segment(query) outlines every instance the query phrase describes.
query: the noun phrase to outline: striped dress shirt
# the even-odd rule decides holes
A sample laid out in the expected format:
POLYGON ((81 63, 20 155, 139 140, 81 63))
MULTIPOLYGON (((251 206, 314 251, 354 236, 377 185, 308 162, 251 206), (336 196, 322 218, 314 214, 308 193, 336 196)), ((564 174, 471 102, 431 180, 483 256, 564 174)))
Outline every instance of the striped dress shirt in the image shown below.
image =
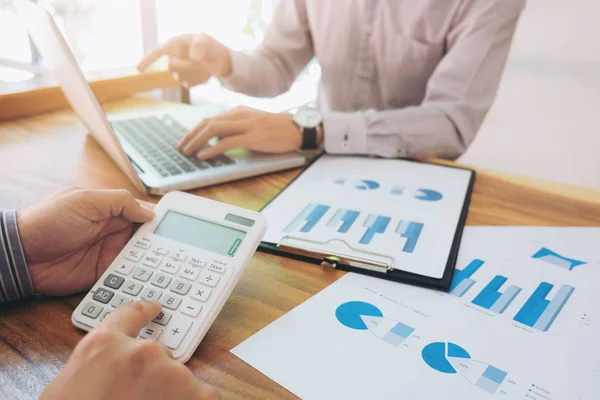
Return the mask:
POLYGON ((17 300, 31 297, 35 294, 18 231, 16 211, 11 210, 9 211, 0 212, 0 304, 5 302, 17 300))

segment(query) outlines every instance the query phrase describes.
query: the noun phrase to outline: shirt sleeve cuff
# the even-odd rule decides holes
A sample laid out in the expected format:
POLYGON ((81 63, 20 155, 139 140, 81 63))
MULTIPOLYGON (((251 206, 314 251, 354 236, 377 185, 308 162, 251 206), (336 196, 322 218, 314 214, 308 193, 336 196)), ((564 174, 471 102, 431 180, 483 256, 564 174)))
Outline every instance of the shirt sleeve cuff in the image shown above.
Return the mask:
POLYGON ((250 72, 251 67, 248 55, 242 52, 233 50, 229 50, 232 66, 232 74, 225 78, 219 78, 219 80, 224 87, 232 91, 236 91, 245 86, 251 81, 250 72))
POLYGON ((365 154, 368 152, 367 143, 367 134, 368 122, 366 116, 360 113, 331 112, 324 115, 323 119, 324 135, 324 146, 326 152, 334 154, 365 154))
POLYGON ((27 265, 19 234, 16 215, 16 211, 11 210, 9 211, 0 212, 0 303, 32 297, 35 293, 27 265))

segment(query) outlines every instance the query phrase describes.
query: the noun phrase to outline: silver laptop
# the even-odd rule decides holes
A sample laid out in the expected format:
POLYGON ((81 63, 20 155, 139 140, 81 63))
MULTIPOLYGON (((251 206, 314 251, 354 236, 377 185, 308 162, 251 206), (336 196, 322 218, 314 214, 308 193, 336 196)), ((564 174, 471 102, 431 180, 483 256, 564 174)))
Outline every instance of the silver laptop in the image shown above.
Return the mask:
MULTIPOLYGON (((173 190, 186 190, 296 167, 305 164, 305 158, 295 153, 280 155, 261 155, 246 151, 237 151, 204 161, 183 155, 176 149, 176 144, 190 128, 176 119, 174 115, 146 111, 137 115, 108 119, 94 95, 65 40, 50 14, 44 9, 27 0, 13 0, 15 11, 28 29, 33 41, 53 72, 69 102, 93 136, 121 169, 139 189, 154 194, 163 194, 173 190)), ((194 107, 189 107, 189 113, 199 113, 194 107)))

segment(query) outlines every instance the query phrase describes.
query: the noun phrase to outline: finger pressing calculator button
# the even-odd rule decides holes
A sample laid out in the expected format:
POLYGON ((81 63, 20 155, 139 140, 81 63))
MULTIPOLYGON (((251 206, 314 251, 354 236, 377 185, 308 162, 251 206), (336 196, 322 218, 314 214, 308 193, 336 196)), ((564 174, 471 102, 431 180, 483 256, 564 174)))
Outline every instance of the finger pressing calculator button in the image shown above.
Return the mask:
POLYGON ((119 294, 116 294, 110 304, 111 306, 115 308, 119 306, 124 303, 131 302, 133 301, 133 299, 123 296, 119 294))
POLYGON ((138 248, 133 247, 125 251, 124 257, 129 260, 132 261, 137 262, 141 260, 144 255, 144 252, 138 248))
POLYGON ((137 296, 139 294, 143 287, 144 286, 140 283, 135 282, 128 280, 125 284, 123 288, 123 292, 129 294, 133 296, 137 296))
POLYGON ((204 285, 214 288, 218 283, 221 277, 214 273, 204 273, 201 278, 199 282, 204 285))
POLYGON ((208 268, 211 271, 216 272, 220 274, 224 274, 226 271, 226 267, 222 265, 214 263, 211 263, 208 268))
POLYGON ((190 329, 192 325, 192 321, 188 318, 184 316, 180 315, 175 315, 172 319, 168 326, 160 337, 159 341, 164 344, 168 347, 172 349, 177 349, 190 329))
POLYGON ((144 339, 153 340, 157 340, 160 335, 164 329, 159 325, 155 323, 151 322, 149 324, 140 331, 139 336, 144 339))
POLYGON ((110 311, 105 311, 100 318, 100 321, 103 321, 107 316, 111 314, 112 311, 108 310, 110 311))
POLYGON ((200 303, 192 299, 186 298, 183 302, 181 309, 181 313, 192 317, 197 317, 201 311, 203 307, 200 303))
POLYGON ((156 323, 164 326, 164 325, 168 324, 172 317, 172 313, 164 310, 158 314, 158 316, 152 321, 156 323))
POLYGON ((181 263, 173 261, 166 261, 160 269, 171 274, 176 274, 179 270, 181 267, 181 263))
POLYGON ((133 269, 134 269, 135 265, 133 262, 127 261, 120 261, 117 265, 114 270, 120 274, 125 275, 129 275, 133 269))
POLYGON ((134 271, 133 275, 132 275, 134 279, 144 282, 148 281, 152 275, 152 271, 139 267, 137 267, 134 271))
POLYGON ((162 257, 155 255, 151 255, 149 254, 144 257, 142 261, 143 264, 149 267, 155 268, 159 266, 162 260, 162 257))
POLYGON ((136 240, 134 243, 134 245, 138 247, 146 250, 150 248, 150 242, 148 238, 141 238, 143 239, 136 240))
POLYGON ((98 288, 93 295, 93 299, 104 304, 108 303, 112 298, 114 296, 114 292, 104 288, 98 288))
POLYGON ((164 255, 163 256, 168 254, 168 249, 164 247, 160 246, 156 246, 152 251, 160 255, 164 255))
POLYGON ((190 257, 189 263, 200 267, 204 267, 206 264, 206 262, 196 257, 190 257))
POLYGON ((162 293, 161 291, 151 287, 147 287, 142 293, 141 295, 142 299, 157 300, 161 297, 162 293))
POLYGON ((187 253, 183 250, 181 249, 171 253, 171 257, 176 260, 179 261, 184 261, 188 258, 187 253))
POLYGON ((206 302, 209 298, 212 292, 208 289, 202 286, 196 285, 195 285, 191 293, 191 297, 197 300, 202 302, 206 302))
POLYGON ((104 281, 104 285, 113 289, 119 289, 125 280, 124 278, 113 274, 109 274, 105 279, 104 281))
POLYGON ((165 307, 172 310, 176 310, 179 306, 181 303, 181 298, 168 294, 164 296, 163 296, 161 300, 161 304, 165 307))
POLYGON ((191 284, 177 279, 173 283, 170 288, 171 291, 178 294, 182 295, 186 295, 189 291, 191 287, 191 284))
POLYGON ((87 302, 89 303, 86 303, 81 312, 84 315, 93 319, 95 319, 99 316, 103 309, 101 306, 92 302, 87 302))
POLYGON ((195 280, 200 276, 201 268, 199 267, 188 264, 181 271, 179 275, 183 278, 194 281, 195 280))
POLYGON ((155 273, 152 279, 152 285, 165 289, 170 283, 172 279, 171 277, 159 273, 155 273))

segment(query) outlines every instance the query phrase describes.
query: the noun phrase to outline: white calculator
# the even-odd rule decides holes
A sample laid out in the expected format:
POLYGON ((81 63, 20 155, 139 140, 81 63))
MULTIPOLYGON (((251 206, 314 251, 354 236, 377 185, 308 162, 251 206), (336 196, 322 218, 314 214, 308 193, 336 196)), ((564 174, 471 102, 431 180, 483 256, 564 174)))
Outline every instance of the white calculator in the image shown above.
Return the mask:
POLYGON ((221 310, 267 230, 264 216, 254 212, 180 192, 170 192, 157 204, 154 220, 142 225, 122 251, 72 314, 72 323, 87 332, 96 326, 117 307, 123 303, 144 299, 155 299, 160 301, 163 307, 158 317, 140 331, 139 337, 158 341, 171 349, 175 358, 184 364, 190 358, 221 310))

